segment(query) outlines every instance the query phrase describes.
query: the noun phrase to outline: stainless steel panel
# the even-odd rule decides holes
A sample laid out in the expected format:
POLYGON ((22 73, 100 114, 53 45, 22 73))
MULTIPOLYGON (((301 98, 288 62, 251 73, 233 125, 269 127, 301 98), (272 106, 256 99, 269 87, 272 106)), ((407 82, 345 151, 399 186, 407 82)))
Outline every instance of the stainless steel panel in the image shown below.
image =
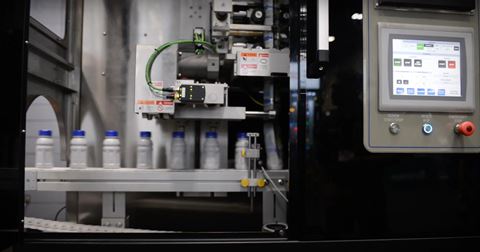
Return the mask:
MULTIPOLYGON (((173 102, 163 103, 165 98, 161 98, 151 92, 150 88, 148 88, 145 78, 145 70, 148 59, 157 46, 149 45, 150 46, 137 45, 135 55, 136 53, 135 74, 135 99, 134 97, 135 105, 135 113, 166 113, 173 114, 175 107, 173 102), (147 104, 139 101, 152 100, 154 105, 147 104), (161 102, 163 105, 157 105, 157 102, 161 102)), ((177 45, 174 45, 163 51, 157 58, 152 67, 152 80, 155 82, 161 82, 165 87, 174 86, 177 78, 177 69, 176 65, 177 61, 177 45)))
POLYGON ((176 109, 175 118, 182 119, 206 119, 229 120, 243 120, 246 118, 246 114, 245 107, 207 107, 209 108, 202 107, 198 107, 194 108, 190 107, 183 107, 179 106, 176 109))
MULTIPOLYGON (((92 147, 89 154, 90 166, 101 166, 101 148, 104 130, 115 129, 119 131, 122 144, 122 166, 134 167, 135 163, 136 144, 139 130, 152 130, 152 139, 154 143, 154 167, 166 167, 171 133, 175 128, 185 127, 186 135, 194 136, 193 125, 189 122, 183 122, 148 120, 142 118, 134 113, 135 53, 137 44, 158 46, 166 42, 178 39, 191 39, 194 26, 200 26, 209 27, 209 16, 210 2, 205 0, 196 1, 190 0, 139 1, 117 0, 107 0, 101 1, 91 0, 85 2, 84 9, 83 46, 83 83, 81 100, 82 126, 87 132, 87 139, 92 147)), ((187 151, 189 155, 193 155, 193 137, 187 140, 187 151)), ((193 168, 193 158, 188 158, 188 167, 193 168)))

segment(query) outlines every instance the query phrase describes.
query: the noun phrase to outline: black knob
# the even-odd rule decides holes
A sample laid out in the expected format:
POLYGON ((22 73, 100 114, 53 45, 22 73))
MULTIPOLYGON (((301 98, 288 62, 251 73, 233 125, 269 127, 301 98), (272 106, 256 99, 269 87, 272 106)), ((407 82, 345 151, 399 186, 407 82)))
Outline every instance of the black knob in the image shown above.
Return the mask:
POLYGON ((217 19, 220 21, 222 21, 226 20, 227 16, 228 18, 228 13, 224 12, 216 12, 215 14, 217 19))
POLYGON ((250 18, 253 23, 258 24, 263 24, 265 19, 265 13, 260 9, 254 9, 251 13, 250 18))

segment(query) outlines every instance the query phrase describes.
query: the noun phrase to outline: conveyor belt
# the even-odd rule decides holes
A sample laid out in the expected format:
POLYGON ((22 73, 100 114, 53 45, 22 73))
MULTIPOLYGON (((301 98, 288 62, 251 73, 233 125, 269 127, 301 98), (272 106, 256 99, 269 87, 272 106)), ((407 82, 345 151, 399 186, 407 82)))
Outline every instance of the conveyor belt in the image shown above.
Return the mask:
POLYGON ((74 223, 57 221, 47 220, 38 218, 28 217, 24 217, 24 229, 30 229, 37 230, 45 232, 67 232, 90 233, 168 233, 173 231, 164 231, 150 230, 140 229, 122 228, 91 225, 78 224, 74 223))

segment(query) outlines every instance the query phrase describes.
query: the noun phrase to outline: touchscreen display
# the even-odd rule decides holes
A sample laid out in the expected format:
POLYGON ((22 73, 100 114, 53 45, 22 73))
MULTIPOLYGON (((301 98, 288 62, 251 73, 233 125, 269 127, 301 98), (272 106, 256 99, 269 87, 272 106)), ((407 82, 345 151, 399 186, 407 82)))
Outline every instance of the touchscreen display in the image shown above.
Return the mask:
POLYGON ((426 96, 433 97, 462 97, 461 72, 461 46, 460 42, 454 41, 440 41, 407 39, 392 39, 392 87, 391 91, 393 96, 407 96, 422 97, 426 96))

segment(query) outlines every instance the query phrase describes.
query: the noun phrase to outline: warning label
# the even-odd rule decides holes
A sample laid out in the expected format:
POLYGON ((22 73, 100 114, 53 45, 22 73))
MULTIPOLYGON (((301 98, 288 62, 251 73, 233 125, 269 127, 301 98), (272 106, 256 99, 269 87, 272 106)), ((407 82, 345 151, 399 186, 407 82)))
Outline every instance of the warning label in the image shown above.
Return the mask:
MULTIPOLYGON (((142 88, 142 95, 137 95, 136 104, 136 108, 135 113, 149 113, 154 114, 163 113, 174 114, 174 103, 172 100, 168 100, 164 97, 156 93, 145 84, 142 88)), ((164 85, 163 81, 153 81, 151 85, 155 88, 160 89, 165 86, 164 85)))
POLYGON ((173 101, 165 100, 137 100, 136 103, 137 104, 138 112, 149 113, 166 113, 173 114, 174 112, 174 103, 173 101))
POLYGON ((137 100, 137 105, 173 105, 173 101, 165 100, 137 100))
POLYGON ((237 75, 242 76, 270 76, 270 53, 264 52, 238 52, 237 55, 237 75))

